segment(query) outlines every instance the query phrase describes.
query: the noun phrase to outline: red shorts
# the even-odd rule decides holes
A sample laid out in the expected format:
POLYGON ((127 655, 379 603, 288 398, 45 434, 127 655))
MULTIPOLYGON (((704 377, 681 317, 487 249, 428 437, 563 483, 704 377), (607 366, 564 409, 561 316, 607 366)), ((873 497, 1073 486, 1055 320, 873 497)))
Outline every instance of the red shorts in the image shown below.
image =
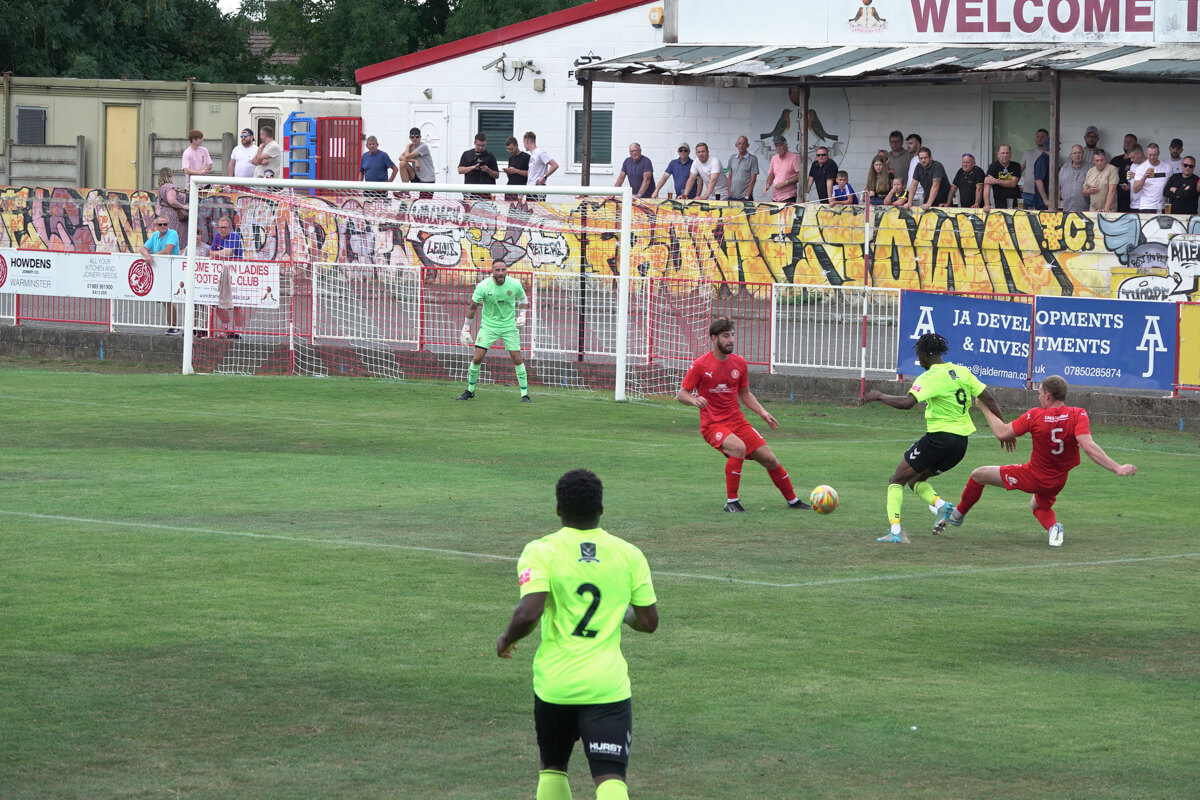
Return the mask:
POLYGON ((756 429, 743 418, 741 421, 714 425, 701 429, 702 436, 708 444, 720 451, 725 440, 730 435, 736 435, 745 444, 747 457, 756 450, 767 443, 756 429))
POLYGON ((1019 465, 1006 465, 999 468, 1005 490, 1019 490, 1036 496, 1040 507, 1047 508, 1055 502, 1057 496, 1067 482, 1065 476, 1049 479, 1044 475, 1033 470, 1032 466, 1028 463, 1019 465))

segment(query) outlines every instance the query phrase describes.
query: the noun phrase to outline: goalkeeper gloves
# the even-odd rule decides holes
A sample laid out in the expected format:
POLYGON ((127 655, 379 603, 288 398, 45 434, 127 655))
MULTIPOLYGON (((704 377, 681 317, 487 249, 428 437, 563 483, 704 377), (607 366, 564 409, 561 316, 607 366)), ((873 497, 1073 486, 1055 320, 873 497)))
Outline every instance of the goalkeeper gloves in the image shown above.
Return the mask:
POLYGON ((524 326, 526 321, 526 314, 524 309, 517 314, 515 321, 515 327, 520 328, 524 326))
POLYGON ((469 322, 465 322, 460 333, 460 339, 463 344, 469 346, 474 343, 471 334, 469 322))

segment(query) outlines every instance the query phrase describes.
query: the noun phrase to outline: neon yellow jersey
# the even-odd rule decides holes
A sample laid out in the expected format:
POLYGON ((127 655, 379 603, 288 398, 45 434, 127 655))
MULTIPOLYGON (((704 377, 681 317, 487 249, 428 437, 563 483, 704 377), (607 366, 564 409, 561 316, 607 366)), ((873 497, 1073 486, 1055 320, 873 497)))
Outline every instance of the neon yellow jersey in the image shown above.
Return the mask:
POLYGON ((536 695, 546 702, 575 705, 617 702, 631 697, 627 665, 620 648, 621 628, 628 605, 648 606, 656 603, 649 566, 642 552, 635 546, 598 528, 584 531, 563 526, 559 531, 528 543, 518 561, 518 576, 521 596, 535 592, 549 592, 541 622, 541 641, 533 662, 533 686, 536 695))
POLYGON ((970 370, 962 366, 948 362, 934 365, 916 379, 909 392, 920 402, 926 402, 925 415, 927 432, 947 432, 967 436, 977 430, 970 416, 970 410, 973 400, 987 388, 970 370))
POLYGON ((515 327, 516 308, 517 302, 525 298, 526 294, 520 282, 510 276, 506 276, 504 283, 499 285, 490 276, 478 284, 472 294, 472 301, 482 305, 481 326, 494 330, 504 330, 515 327))

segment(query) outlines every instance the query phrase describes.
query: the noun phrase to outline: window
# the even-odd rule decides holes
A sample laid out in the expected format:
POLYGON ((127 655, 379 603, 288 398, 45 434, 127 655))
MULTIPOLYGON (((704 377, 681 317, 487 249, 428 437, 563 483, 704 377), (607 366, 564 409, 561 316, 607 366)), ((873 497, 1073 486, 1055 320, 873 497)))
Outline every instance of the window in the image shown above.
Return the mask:
MULTIPOLYGON (((613 106, 609 104, 593 104, 592 109, 591 152, 591 161, 593 169, 611 169, 613 162, 612 127, 613 117, 613 106)), ((570 104, 570 117, 572 149, 571 166, 577 170, 582 168, 583 154, 584 109, 581 104, 570 104)))
POLYGON ((46 144, 46 107, 17 107, 17 144, 40 145, 46 144))
POLYGON ((504 145, 508 137, 514 136, 514 111, 512 107, 476 107, 476 125, 475 130, 471 132, 471 143, 473 144, 474 134, 481 132, 487 136, 487 150, 494 154, 504 152, 504 145))

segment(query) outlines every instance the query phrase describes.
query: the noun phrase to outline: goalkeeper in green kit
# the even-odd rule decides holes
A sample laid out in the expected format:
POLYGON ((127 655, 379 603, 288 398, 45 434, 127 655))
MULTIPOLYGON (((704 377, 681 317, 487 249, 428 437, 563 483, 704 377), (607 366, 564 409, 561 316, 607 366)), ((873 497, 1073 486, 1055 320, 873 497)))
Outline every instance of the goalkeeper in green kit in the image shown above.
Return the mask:
POLYGON ((478 284, 473 292, 460 337, 463 344, 469 346, 474 344, 474 355, 468 370, 468 387, 456 400, 473 400, 482 363, 491 345, 500 338, 513 363, 523 403, 529 403, 527 372, 520 347, 519 329, 525 324, 527 297, 519 281, 507 276, 507 264, 501 259, 492 263, 492 275, 478 284), (472 339, 471 323, 481 305, 483 310, 478 334, 472 339))

